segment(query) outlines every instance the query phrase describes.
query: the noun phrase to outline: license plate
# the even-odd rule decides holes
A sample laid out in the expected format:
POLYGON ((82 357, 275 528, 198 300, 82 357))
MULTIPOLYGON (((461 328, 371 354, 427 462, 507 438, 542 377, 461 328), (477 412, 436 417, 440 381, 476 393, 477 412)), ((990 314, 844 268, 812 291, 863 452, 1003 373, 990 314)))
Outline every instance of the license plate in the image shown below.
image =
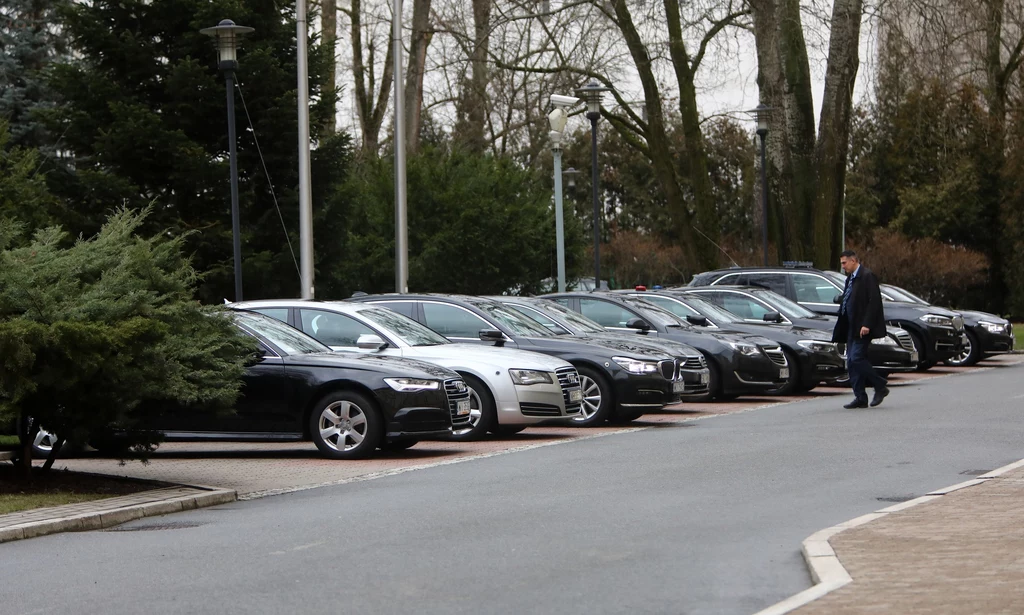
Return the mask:
POLYGON ((700 383, 703 384, 709 384, 710 380, 710 374, 707 372, 702 372, 700 375, 700 383))
POLYGON ((913 351, 910 353, 911 357, 911 362, 916 363, 919 361, 919 354, 917 351, 913 351))
POLYGON ((577 389, 570 391, 570 402, 579 402, 583 400, 582 390, 577 389))
POLYGON ((471 406, 470 400, 458 400, 457 403, 456 414, 459 416, 466 415, 470 414, 471 409, 470 404, 471 406))
POLYGON ((685 382, 681 381, 673 381, 673 393, 679 393, 684 392, 685 388, 685 382))
POLYGON ((780 379, 788 379, 790 373, 788 368, 782 368, 779 375, 780 379))

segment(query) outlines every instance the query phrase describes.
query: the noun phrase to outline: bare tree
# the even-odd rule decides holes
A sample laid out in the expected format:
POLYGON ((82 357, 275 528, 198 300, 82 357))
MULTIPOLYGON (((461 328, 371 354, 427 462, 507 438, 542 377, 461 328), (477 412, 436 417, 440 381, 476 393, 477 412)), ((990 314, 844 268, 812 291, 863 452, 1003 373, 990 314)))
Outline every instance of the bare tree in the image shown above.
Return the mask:
POLYGON ((392 58, 393 52, 390 42, 390 20, 384 19, 377 14, 371 15, 370 23, 365 25, 363 0, 351 0, 350 8, 343 11, 350 21, 351 64, 356 108, 362 140, 361 144, 363 153, 376 155, 379 149, 381 129, 387 108, 393 80, 392 58), (377 61, 382 45, 385 50, 383 64, 377 61), (363 34, 368 34, 368 40, 364 41, 363 34), (378 81, 377 70, 381 73, 378 81))

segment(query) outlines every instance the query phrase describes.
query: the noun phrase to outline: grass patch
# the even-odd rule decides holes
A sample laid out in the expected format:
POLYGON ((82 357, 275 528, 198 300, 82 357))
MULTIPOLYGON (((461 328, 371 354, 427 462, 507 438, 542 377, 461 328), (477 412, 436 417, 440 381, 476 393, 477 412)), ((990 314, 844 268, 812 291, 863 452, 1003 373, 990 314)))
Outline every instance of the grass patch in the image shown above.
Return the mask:
POLYGON ((1017 350, 1024 350, 1024 323, 1013 323, 1014 349, 1017 350))
POLYGON ((0 448, 8 448, 17 446, 19 444, 19 440, 18 436, 14 435, 0 435, 0 448))
POLYGON ((5 514, 38 508, 77 503, 130 494, 165 486, 162 484, 60 470, 42 471, 35 467, 29 481, 21 480, 17 469, 13 464, 3 463, 0 467, 0 514, 5 514))

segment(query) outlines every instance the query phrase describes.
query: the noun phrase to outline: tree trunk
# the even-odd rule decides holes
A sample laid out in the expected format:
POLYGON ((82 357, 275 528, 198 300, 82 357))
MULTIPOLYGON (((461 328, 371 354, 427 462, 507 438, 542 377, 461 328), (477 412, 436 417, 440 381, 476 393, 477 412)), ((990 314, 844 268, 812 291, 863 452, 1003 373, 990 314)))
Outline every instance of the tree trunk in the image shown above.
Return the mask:
POLYGON ((373 47, 369 48, 368 62, 364 64, 362 35, 361 0, 351 0, 351 26, 350 30, 353 61, 353 74, 356 103, 362 138, 362 151, 370 155, 376 155, 379 149, 379 136, 393 82, 393 46, 388 44, 380 86, 375 92, 374 54, 373 47))
POLYGON ((430 28, 430 20, 431 0, 412 0, 414 5, 410 51, 405 86, 406 144, 407 152, 411 155, 418 150, 423 102, 423 90, 424 74, 427 51, 432 35, 430 28))
MULTIPOLYGON (((988 131, 988 141, 981 176, 982 185, 980 192, 984 200, 985 220, 991 230, 992 241, 988 253, 993 290, 991 294, 996 304, 994 308, 1001 311, 1004 307, 1003 302, 1008 293, 1008 282, 1019 270, 1019 265, 1015 266, 1013 272, 1006 271, 1004 263, 1014 263, 1020 257, 1011 252, 1004 254, 1009 242, 1006 241, 1008 234, 1002 223, 1006 218, 1002 210, 1009 205, 1003 190, 1003 172, 1005 165, 1005 142, 1007 95, 1007 82, 1013 71, 1012 64, 1004 66, 1002 54, 1003 44, 1004 0, 987 0, 985 14, 985 64, 986 86, 985 92, 989 118, 988 131)), ((1019 52, 1017 58, 1011 57, 1010 62, 1018 62, 1019 52)))
POLYGON ((841 214, 845 193, 845 179, 848 156, 853 93, 859 62, 859 39, 862 9, 862 0, 835 0, 832 13, 829 52, 815 156, 815 162, 818 172, 818 192, 812 215, 813 250, 810 256, 818 267, 835 267, 841 251, 840 240, 842 218, 841 214))
MULTIPOLYGON (((337 0, 322 0, 321 15, 321 20, 323 35, 323 42, 327 55, 327 74, 323 89, 333 97, 337 90, 336 73, 337 73, 336 52, 337 28, 337 0)), ((336 118, 337 110, 335 107, 323 127, 325 136, 333 135, 336 131, 336 118)))
POLYGON ((490 27, 492 4, 493 0, 472 0, 474 23, 474 43, 469 55, 471 71, 469 82, 463 84, 460 100, 458 135, 464 146, 471 151, 482 153, 487 146, 485 137, 488 108, 487 99, 487 86, 490 80, 487 61, 490 42, 490 27))

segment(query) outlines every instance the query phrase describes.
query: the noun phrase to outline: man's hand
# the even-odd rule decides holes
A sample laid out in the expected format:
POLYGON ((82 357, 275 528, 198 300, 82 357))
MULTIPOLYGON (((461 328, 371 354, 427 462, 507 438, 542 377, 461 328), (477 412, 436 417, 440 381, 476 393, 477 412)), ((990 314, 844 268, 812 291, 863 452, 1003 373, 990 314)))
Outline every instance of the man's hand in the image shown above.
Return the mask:
POLYGON ((861 327, 860 332, 860 337, 864 337, 870 334, 870 329, 867 327, 861 327))

